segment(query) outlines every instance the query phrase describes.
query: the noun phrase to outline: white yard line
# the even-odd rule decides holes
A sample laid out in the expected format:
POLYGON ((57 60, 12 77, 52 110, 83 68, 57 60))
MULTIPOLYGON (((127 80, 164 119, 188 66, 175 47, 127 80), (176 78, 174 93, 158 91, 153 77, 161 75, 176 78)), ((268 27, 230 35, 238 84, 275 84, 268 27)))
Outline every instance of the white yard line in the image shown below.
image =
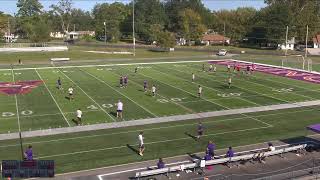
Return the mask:
MULTIPOLYGON (((120 146, 104 148, 95 149, 80 151, 78 151, 70 153, 57 154, 53 155, 43 156, 38 157, 38 159, 50 158, 54 157, 58 157, 72 155, 87 153, 102 151, 116 149, 127 148, 127 145, 123 145, 125 146, 120 146)), ((269 126, 265 127, 266 126, 260 126, 262 127, 251 128, 238 130, 222 132, 220 133, 216 133, 203 135, 204 137, 208 137, 213 136, 226 134, 233 133, 250 131, 257 130, 261 129, 270 128, 269 126)), ((172 142, 179 141, 183 140, 190 139, 190 137, 183 137, 185 138, 180 138, 170 139, 158 141, 149 142, 145 143, 146 145, 162 143, 172 142)), ((133 144, 133 146, 137 146, 139 144, 133 144)))
POLYGON ((86 96, 90 99, 106 114, 114 121, 117 121, 102 107, 90 96, 77 84, 68 76, 62 71, 59 69, 58 70, 67 78, 82 91, 86 96))
MULTIPOLYGON (((59 115, 62 113, 60 112, 58 113, 45 114, 33 115, 24 115, 21 117, 28 117, 28 118, 32 117, 36 117, 49 116, 59 115)), ((0 121, 4 119, 13 119, 16 117, 2 117, 1 119, 0 117, 0 121)), ((101 110, 83 110, 85 111, 81 111, 84 112, 96 112, 101 110)), ((73 114, 76 112, 64 112, 64 114, 73 114)))
MULTIPOLYGON (((164 96, 160 94, 162 93, 157 93, 157 95, 164 99, 168 100, 169 102, 181 107, 182 108, 188 111, 188 112, 195 113, 197 112, 195 112, 191 109, 185 106, 184 106, 181 104, 174 101, 170 100, 171 99, 164 96)), ((143 87, 143 85, 139 84, 133 80, 131 82, 135 84, 140 87, 140 86, 143 87)), ((127 68, 124 69, 128 70, 127 68)), ((199 115, 200 117, 202 116, 200 115, 199 115)))
MULTIPOLYGON (((201 85, 202 86, 212 90, 216 92, 223 93, 223 92, 210 87, 204 85, 196 82, 193 82, 193 84, 201 85)), ((234 97, 232 98, 237 98, 242 99, 242 100, 247 102, 251 104, 254 104, 258 106, 261 106, 261 104, 258 104, 252 101, 250 101, 240 97, 234 97)), ((176 77, 174 78, 178 78, 184 81, 189 82, 186 79, 174 76, 176 77)), ((182 71, 176 69, 168 68, 169 69, 176 71, 186 73, 182 71)), ((161 73, 165 74, 165 73, 160 71, 156 69, 152 69, 154 70, 161 73)), ((219 81, 212 80, 219 83, 219 84, 223 84, 219 81)), ((206 78, 204 79, 210 80, 212 79, 206 78)), ((202 76, 198 75, 201 77, 204 77, 202 76)))
MULTIPOLYGON (((232 86, 236 87, 245 91, 251 92, 257 94, 261 95, 262 96, 268 97, 274 99, 288 103, 289 103, 291 102, 275 97, 271 96, 267 94, 261 93, 253 90, 245 89, 239 86, 234 85, 234 83, 232 83, 232 86)), ((220 81, 215 80, 211 79, 211 81, 219 82, 220 84, 220 81)), ((192 67, 186 66, 190 69, 196 69, 194 68, 190 68, 192 67)), ((245 80, 245 81, 250 82, 250 81, 245 80)), ((261 84, 257 84, 260 85, 261 87, 261 84)), ((270 88, 269 86, 268 88, 270 88)))
MULTIPOLYGON (((17 96, 15 93, 14 98, 15 96, 15 101, 16 111, 17 117, 18 129, 20 133, 21 131, 21 129, 20 118, 18 104, 17 96)), ((15 82, 15 78, 13 69, 11 69, 12 71, 12 77, 14 84, 15 82)))
POLYGON ((125 97, 135 104, 142 108, 143 109, 147 112, 154 116, 154 117, 158 117, 158 116, 146 108, 130 98, 110 85, 103 80, 92 74, 86 71, 80 70, 83 72, 89 75, 102 83, 106 85, 110 88, 115 91, 121 95, 125 97))
MULTIPOLYGON (((193 94, 185 90, 175 86, 169 84, 162 81, 158 79, 156 79, 147 75, 144 74, 140 72, 139 74, 143 75, 144 76, 154 80, 155 81, 157 81, 163 84, 167 84, 166 85, 174 88, 184 92, 193 96, 195 96, 195 94, 193 94)), ((226 109, 231 109, 227 107, 226 107, 215 102, 209 100, 205 98, 201 97, 201 99, 202 99, 213 104, 217 105, 226 109)))
POLYGON ((45 86, 51 97, 55 103, 60 112, 64 119, 67 123, 70 128, 71 125, 66 117, 63 112, 56 100, 47 86, 45 81, 44 80, 35 68, 35 71, 39 77, 43 82, 45 86))

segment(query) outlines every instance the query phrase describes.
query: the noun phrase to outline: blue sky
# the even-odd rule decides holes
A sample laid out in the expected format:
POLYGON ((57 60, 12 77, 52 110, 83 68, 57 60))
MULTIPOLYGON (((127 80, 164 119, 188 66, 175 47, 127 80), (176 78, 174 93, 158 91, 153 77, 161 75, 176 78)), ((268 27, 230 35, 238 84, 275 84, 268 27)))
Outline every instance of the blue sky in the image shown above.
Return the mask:
MULTIPOLYGON (((264 4, 264 0, 202 0, 206 7, 212 10, 231 9, 235 9, 238 7, 253 7, 257 9, 267 6, 264 4)), ((102 3, 106 2, 111 3, 116 1, 126 3, 130 2, 132 0, 73 0, 73 3, 74 7, 86 10, 91 10, 94 6, 94 5, 98 3, 102 3)), ((0 0, 0 11, 2 11, 6 13, 12 14, 12 15, 17 12, 17 9, 16 4, 17 0, 0 0)), ((50 5, 58 2, 58 0, 40 0, 40 1, 44 7, 45 10, 48 10, 50 5)))

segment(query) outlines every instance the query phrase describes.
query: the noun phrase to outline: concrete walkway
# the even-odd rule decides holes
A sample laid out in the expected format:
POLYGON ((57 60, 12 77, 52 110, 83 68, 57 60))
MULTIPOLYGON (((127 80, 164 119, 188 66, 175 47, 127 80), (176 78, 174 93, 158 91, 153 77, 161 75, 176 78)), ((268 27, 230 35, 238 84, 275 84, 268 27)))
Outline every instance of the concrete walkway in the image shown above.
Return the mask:
MULTIPOLYGON (((248 113, 277 110, 294 108, 305 107, 320 105, 320 100, 316 100, 314 101, 310 101, 294 103, 288 103, 284 104, 263 106, 246 108, 216 111, 191 114, 170 116, 164 117, 143 119, 139 120, 125 121, 110 123, 104 123, 92 125, 79 126, 59 128, 43 130, 28 131, 22 132, 22 137, 24 138, 41 136, 45 136, 61 134, 70 133, 90 131, 96 130, 117 128, 124 127, 136 126, 141 125, 154 124, 168 122, 181 121, 193 119, 196 119, 212 117, 230 115, 248 113)), ((0 134, 0 140, 17 139, 19 138, 19 133, 10 133, 6 134, 0 134)))

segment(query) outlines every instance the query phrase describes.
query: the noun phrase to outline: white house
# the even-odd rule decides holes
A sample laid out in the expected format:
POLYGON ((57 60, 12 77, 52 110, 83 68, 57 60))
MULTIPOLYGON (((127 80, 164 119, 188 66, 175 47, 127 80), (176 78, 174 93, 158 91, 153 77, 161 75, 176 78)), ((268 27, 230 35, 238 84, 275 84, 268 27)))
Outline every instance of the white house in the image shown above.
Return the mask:
POLYGON ((295 37, 291 37, 293 38, 291 40, 287 40, 287 44, 283 43, 284 44, 278 44, 278 47, 282 50, 294 50, 295 41, 295 37))
POLYGON ((55 38, 64 38, 65 36, 65 34, 60 32, 50 32, 50 37, 55 38))
POLYGON ((313 47, 316 48, 320 48, 320 34, 318 35, 316 35, 313 39, 313 47))
POLYGON ((6 33, 5 34, 3 37, 6 43, 11 43, 16 41, 17 39, 17 38, 14 34, 10 34, 6 33))
POLYGON ((186 45, 186 40, 184 38, 180 38, 176 40, 176 44, 180 46, 186 45))

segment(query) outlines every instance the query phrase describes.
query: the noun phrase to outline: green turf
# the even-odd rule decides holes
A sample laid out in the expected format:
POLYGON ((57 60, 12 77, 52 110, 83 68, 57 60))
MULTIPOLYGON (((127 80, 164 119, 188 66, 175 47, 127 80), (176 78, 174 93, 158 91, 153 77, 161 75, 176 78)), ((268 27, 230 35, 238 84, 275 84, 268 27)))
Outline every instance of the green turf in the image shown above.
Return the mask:
MULTIPOLYGON (((135 65, 96 67, 84 67, 18 70, 10 71, 0 71, 0 82, 7 82, 30 80, 41 80, 45 82, 30 93, 17 96, 20 123, 22 131, 74 126, 75 110, 81 108, 84 113, 83 120, 84 124, 92 124, 108 122, 123 121, 115 117, 115 104, 120 99, 124 104, 124 121, 168 116, 240 108, 299 102, 319 99, 320 89, 319 85, 256 72, 250 76, 232 74, 226 73, 226 67, 219 65, 216 73, 202 72, 202 63, 182 63, 178 64, 157 64, 139 65, 138 73, 134 73, 135 65), (158 89, 156 97, 152 97, 150 92, 144 93, 143 88, 143 80, 148 80, 149 90, 152 84, 156 85, 158 89), (119 88, 119 78, 123 75, 128 75, 129 83, 127 88, 119 88), (71 85, 75 90, 75 99, 71 101, 66 98, 67 90, 71 85), (197 98, 197 88, 199 84, 203 87, 203 98, 197 98), (226 81, 229 75, 233 76, 233 84, 229 90, 226 81), (63 90, 57 89, 56 84, 58 77, 62 80, 63 90), (196 73, 196 81, 191 83, 191 73, 196 73)), ((196 152, 203 151, 206 143, 211 138, 217 143, 218 148, 248 144, 276 139, 289 138, 304 135, 306 125, 318 122, 319 113, 316 107, 283 110, 218 117, 202 119, 206 128, 206 136, 199 142, 193 140, 187 133, 195 135, 197 120, 192 120, 124 128, 42 137, 24 139, 24 145, 33 144, 37 156, 43 159, 54 159, 57 163, 57 173, 65 172, 158 158, 184 154, 190 152, 196 152), (126 144, 130 144, 136 150, 137 136, 138 132, 143 129, 145 133, 147 146, 146 155, 142 158, 138 156, 126 144)), ((0 133, 18 132, 18 119, 16 111, 15 97, 1 94, 0 115, 0 133)), ((17 140, 0 141, 0 159, 19 159, 19 148, 17 140)))
MULTIPOLYGON (((84 113, 84 124, 90 124, 119 121, 115 116, 115 105, 119 99, 125 104, 124 121, 132 120, 211 111, 241 108, 306 101, 319 99, 319 93, 320 89, 318 85, 260 73, 249 76, 230 74, 234 77, 232 87, 228 89, 226 81, 229 75, 223 66, 218 66, 218 72, 214 73, 202 72, 202 63, 183 63, 181 64, 156 64, 140 65, 138 73, 134 73, 135 65, 96 67, 79 67, 46 69, 14 70, 14 77, 11 71, 0 71, 0 81, 7 82, 15 81, 34 80, 44 80, 43 84, 33 89, 32 93, 17 95, 20 124, 23 131, 74 126, 75 111, 80 107, 84 113), (150 91, 146 93, 143 90, 143 80, 148 80, 149 89, 154 83, 158 89, 156 97, 152 97, 150 91), (127 88, 119 88, 119 76, 128 75, 129 83, 127 88), (75 90, 75 99, 71 101, 67 99, 67 89, 72 86, 75 90), (62 90, 58 90, 55 83, 59 76, 64 86, 62 90), (197 95, 198 85, 203 86, 203 96, 199 99, 197 95), (196 73, 196 82, 191 82, 191 72, 196 73), (280 91, 288 89, 291 91, 280 91)), ((14 96, 1 95, 0 100, 5 103, 1 104, 0 120, 6 122, 0 128, 1 133, 18 131, 15 100, 14 96)))
MULTIPOLYGON (((279 139, 286 141, 285 139, 306 135, 305 126, 318 122, 319 111, 317 109, 320 107, 310 107, 306 108, 301 108, 255 113, 251 113, 245 116, 241 115, 234 115, 202 119, 205 129, 205 136, 200 139, 200 141, 195 141, 191 136, 195 135, 198 120, 190 120, 179 122, 166 123, 125 128, 112 129, 88 132, 42 137, 28 138, 24 139, 24 146, 31 144, 37 157, 41 159, 52 159, 56 161, 57 173, 67 172, 99 167, 145 160, 204 151, 208 140, 213 140, 216 144, 218 149, 225 148, 229 146, 236 146, 279 139), (144 157, 139 156, 134 152, 137 148, 137 136, 140 131, 144 131, 146 149, 144 157), (263 123, 267 123, 273 126, 268 126, 263 123)), ((18 140, 9 140, 0 142, 0 159, 19 159, 20 157, 18 140)))

